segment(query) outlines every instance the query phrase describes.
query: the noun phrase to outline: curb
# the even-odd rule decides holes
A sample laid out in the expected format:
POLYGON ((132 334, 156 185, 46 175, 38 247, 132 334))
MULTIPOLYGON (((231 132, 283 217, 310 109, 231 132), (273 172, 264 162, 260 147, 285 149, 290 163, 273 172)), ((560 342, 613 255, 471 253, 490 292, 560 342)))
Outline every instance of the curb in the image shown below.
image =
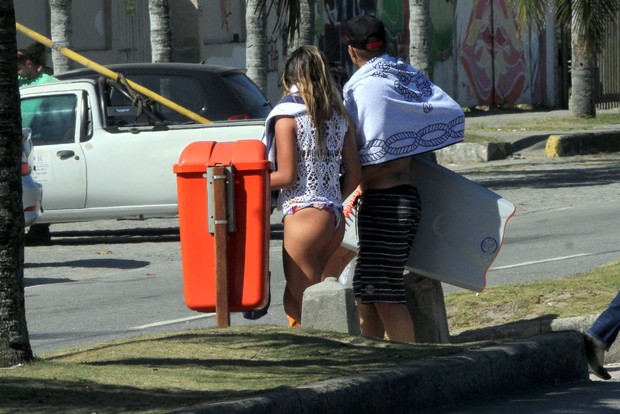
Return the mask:
POLYGON ((550 158, 610 152, 616 152, 620 151, 620 130, 612 130, 610 131, 556 135, 550 135, 547 141, 545 149, 546 156, 550 158))
MULTIPOLYGON (((548 334, 567 331, 574 331, 583 334, 594 322, 599 315, 595 314, 576 317, 557 319, 540 319, 510 323, 505 325, 495 326, 468 331, 464 331, 451 336, 450 343, 456 344, 492 340, 520 339, 543 334, 548 334)), ((620 341, 614 343, 611 347, 605 354, 605 363, 620 363, 620 341)))
POLYGON ((585 380, 589 378, 582 334, 573 331, 548 334, 498 344, 452 356, 432 358, 406 363, 396 368, 380 370, 354 376, 324 381, 294 388, 286 388, 269 391, 258 397, 217 403, 174 412, 180 414, 233 414, 283 414, 302 413, 306 414, 385 413, 410 413, 416 410, 435 409, 494 395, 510 394, 519 389, 529 389, 538 386, 585 380))
POLYGON ((546 141, 544 154, 549 158, 583 155, 620 151, 620 130, 610 130, 582 133, 554 134, 546 136, 542 135, 536 135, 521 139, 515 142, 496 142, 460 143, 435 151, 437 162, 444 164, 479 163, 506 159, 510 156, 524 149, 529 145, 534 145, 542 141, 546 141))

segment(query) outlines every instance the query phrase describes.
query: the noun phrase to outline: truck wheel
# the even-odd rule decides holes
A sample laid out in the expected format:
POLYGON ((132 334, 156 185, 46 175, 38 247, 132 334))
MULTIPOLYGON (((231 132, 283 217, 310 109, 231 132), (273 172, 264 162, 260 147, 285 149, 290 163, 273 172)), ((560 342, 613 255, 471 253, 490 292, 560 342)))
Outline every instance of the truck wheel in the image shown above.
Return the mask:
POLYGON ((25 241, 27 245, 37 245, 50 244, 51 240, 50 229, 50 224, 33 224, 29 229, 25 236, 25 241))

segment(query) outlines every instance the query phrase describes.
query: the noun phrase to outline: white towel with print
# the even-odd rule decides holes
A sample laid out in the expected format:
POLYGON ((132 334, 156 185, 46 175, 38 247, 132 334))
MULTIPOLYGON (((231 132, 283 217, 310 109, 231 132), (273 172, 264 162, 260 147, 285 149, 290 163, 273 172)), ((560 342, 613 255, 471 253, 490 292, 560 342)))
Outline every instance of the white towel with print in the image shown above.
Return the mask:
POLYGON ((272 162, 276 165, 275 136, 275 122, 278 116, 289 116, 294 117, 306 111, 306 108, 303 100, 299 95, 295 95, 299 90, 294 86, 291 90, 291 94, 287 95, 272 109, 265 122, 265 130, 261 141, 265 144, 267 150, 268 160, 272 162))
POLYGON ((448 95, 420 72, 402 60, 383 55, 368 62, 356 71, 344 87, 343 93, 345 106, 349 112, 356 126, 356 139, 362 166, 377 164, 404 157, 431 151, 463 141, 465 121, 464 114, 460 106, 448 95))

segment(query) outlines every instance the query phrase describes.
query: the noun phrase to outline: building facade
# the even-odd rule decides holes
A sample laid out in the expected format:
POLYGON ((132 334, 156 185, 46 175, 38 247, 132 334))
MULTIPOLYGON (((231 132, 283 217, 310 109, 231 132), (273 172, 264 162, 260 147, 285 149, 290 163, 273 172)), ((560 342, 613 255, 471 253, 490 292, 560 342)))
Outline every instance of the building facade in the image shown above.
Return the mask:
MULTIPOLYGON (((464 107, 526 104, 556 107, 559 83, 555 34, 553 30, 521 37, 515 19, 505 0, 433 0, 431 10, 434 67, 432 79, 464 107)), ((91 0, 73 2, 72 17, 73 32, 71 49, 102 65, 126 62, 147 62, 151 60, 148 6, 147 0, 91 0)), ((174 37, 174 60, 180 62, 196 62, 245 67, 245 0, 174 0, 170 2, 174 37)), ((352 71, 343 42, 343 22, 357 14, 374 14, 385 22, 391 46, 390 52, 406 58, 409 42, 408 19, 408 0, 316 0, 315 42, 327 55, 331 61, 352 71)), ((287 45, 284 36, 274 29, 275 18, 270 15, 268 27, 268 88, 266 96, 276 102, 280 96, 279 75, 287 45)), ((22 0, 14 3, 18 22, 48 37, 50 33, 49 5, 38 0, 22 0)), ((19 33, 17 47, 25 47, 32 41, 19 33)), ((547 27, 555 27, 550 16, 547 27)))

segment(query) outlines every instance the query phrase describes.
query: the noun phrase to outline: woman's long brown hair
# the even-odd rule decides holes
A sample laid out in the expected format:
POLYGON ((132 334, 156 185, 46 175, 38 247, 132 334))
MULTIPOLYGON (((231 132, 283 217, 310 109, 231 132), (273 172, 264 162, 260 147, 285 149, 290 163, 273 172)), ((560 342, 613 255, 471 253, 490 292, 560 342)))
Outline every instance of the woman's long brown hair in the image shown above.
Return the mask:
POLYGON ((282 77, 283 91, 284 96, 292 93, 293 85, 299 89, 299 94, 305 103, 306 109, 314 124, 317 134, 317 150, 327 151, 326 138, 326 122, 332 118, 335 112, 349 118, 342 102, 340 92, 330 71, 324 54, 314 46, 305 45, 297 48, 289 55, 285 63, 282 77))

